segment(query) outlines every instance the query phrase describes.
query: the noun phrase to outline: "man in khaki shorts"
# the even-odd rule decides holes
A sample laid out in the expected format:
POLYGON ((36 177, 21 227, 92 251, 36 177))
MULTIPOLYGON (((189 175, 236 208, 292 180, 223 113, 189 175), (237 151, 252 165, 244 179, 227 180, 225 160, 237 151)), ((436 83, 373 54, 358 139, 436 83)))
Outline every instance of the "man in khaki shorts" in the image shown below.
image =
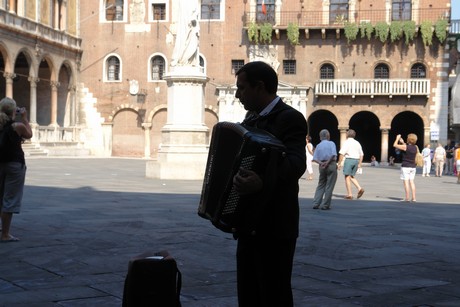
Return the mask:
POLYGON ((345 177, 345 182, 347 191, 347 195, 343 198, 350 200, 353 199, 351 183, 358 189, 357 198, 359 198, 364 194, 364 189, 360 185, 358 181, 355 177, 358 169, 361 168, 363 157, 363 152, 361 144, 355 140, 356 132, 352 129, 347 130, 347 138, 339 152, 339 156, 338 169, 341 169, 343 164, 343 173, 345 177))

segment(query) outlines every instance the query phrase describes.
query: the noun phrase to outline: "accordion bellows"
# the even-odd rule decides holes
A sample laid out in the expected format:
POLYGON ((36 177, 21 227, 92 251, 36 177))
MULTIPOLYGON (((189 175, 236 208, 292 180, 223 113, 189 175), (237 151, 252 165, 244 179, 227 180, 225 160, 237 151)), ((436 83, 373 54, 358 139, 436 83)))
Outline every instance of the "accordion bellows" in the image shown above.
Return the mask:
POLYGON ((211 221, 214 226, 225 232, 232 233, 236 231, 235 226, 237 221, 240 201, 240 197, 233 187, 233 178, 238 171, 240 167, 255 171, 259 174, 267 174, 271 168, 275 168, 278 161, 284 153, 285 148, 281 141, 269 133, 263 130, 234 123, 226 122, 218 122, 213 129, 205 174, 200 202, 198 210, 198 215, 211 221))

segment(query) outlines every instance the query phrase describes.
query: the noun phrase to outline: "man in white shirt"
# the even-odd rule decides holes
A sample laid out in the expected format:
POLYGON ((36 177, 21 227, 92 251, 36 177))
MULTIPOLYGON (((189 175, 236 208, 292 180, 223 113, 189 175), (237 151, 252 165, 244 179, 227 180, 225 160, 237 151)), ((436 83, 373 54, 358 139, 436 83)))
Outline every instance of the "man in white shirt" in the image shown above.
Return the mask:
POLYGON ((339 169, 343 166, 343 173, 345 177, 345 181, 347 192, 345 199, 349 200, 353 199, 352 193, 351 182, 355 185, 358 190, 357 198, 359 198, 363 195, 364 191, 355 177, 358 168, 361 168, 363 157, 363 152, 362 147, 360 143, 354 139, 356 135, 355 131, 350 128, 347 132, 347 138, 339 152, 339 156, 338 169, 339 169))

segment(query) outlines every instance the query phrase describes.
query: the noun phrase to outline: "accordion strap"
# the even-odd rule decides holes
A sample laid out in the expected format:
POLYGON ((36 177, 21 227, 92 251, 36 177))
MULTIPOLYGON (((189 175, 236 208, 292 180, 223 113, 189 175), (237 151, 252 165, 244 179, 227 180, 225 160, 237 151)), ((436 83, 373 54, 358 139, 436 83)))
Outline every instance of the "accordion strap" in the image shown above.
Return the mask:
POLYGON ((259 223, 267 206, 268 201, 271 197, 271 191, 274 190, 277 179, 278 168, 279 156, 285 154, 275 150, 270 150, 270 155, 269 162, 265 171, 264 177, 263 179, 264 185, 263 185, 261 201, 257 211, 256 224, 256 228, 259 223))

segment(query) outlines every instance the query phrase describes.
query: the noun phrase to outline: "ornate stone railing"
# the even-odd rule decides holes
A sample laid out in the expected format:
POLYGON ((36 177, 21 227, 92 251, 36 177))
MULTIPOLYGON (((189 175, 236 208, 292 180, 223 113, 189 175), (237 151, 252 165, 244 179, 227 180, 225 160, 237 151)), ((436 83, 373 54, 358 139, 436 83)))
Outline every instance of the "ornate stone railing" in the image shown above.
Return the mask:
POLYGON ((0 26, 10 28, 11 30, 20 32, 28 34, 33 38, 37 37, 42 40, 46 40, 66 46, 68 48, 80 49, 81 45, 81 39, 71 35, 69 33, 59 30, 54 29, 48 26, 41 24, 29 19, 12 14, 4 10, 0 10, 0 26))
POLYGON ((35 128, 35 132, 34 137, 35 141, 42 144, 43 143, 78 143, 80 140, 80 135, 81 129, 76 127, 61 127, 43 126, 39 126, 35 128))
POLYGON ((342 96, 346 95, 351 96, 361 96, 366 95, 372 97, 377 95, 382 96, 405 95, 409 97, 418 95, 429 96, 430 90, 430 80, 426 79, 332 79, 322 79, 315 83, 315 95, 317 96, 321 95, 342 96))

